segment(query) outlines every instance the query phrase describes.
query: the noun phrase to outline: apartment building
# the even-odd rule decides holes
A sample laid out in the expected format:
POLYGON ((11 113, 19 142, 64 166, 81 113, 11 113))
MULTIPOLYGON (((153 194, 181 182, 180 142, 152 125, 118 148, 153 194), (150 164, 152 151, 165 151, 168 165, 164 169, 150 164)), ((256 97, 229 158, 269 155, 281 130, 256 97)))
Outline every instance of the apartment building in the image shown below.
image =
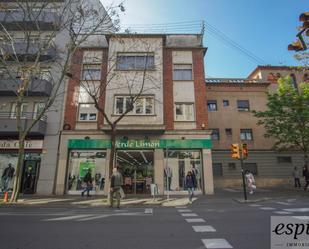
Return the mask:
POLYGON ((277 151, 273 149, 274 139, 264 137, 264 128, 256 124, 257 120, 251 112, 252 110, 261 111, 266 109, 267 99, 267 93, 274 91, 277 87, 277 82, 278 78, 290 75, 294 81, 296 86, 302 82, 308 82, 308 69, 302 69, 294 67, 262 66, 258 66, 246 79, 206 79, 206 94, 208 110, 209 129, 213 131, 212 136, 213 148, 212 153, 213 159, 214 187, 227 187, 240 186, 241 182, 241 170, 240 161, 235 159, 231 158, 231 143, 247 144, 249 151, 249 156, 244 162, 244 170, 250 170, 255 174, 258 186, 271 186, 281 184, 287 184, 292 178, 293 167, 297 166, 300 170, 303 166, 303 157, 302 153, 295 151, 277 151))
POLYGON ((94 100, 89 97, 89 91, 85 91, 85 87, 103 87, 103 93, 98 100, 98 105, 105 110, 106 115, 111 122, 116 120, 127 110, 131 97, 139 94, 132 110, 123 117, 117 125, 115 163, 120 166, 124 177, 124 188, 126 193, 150 193, 150 187, 152 183, 157 184, 160 195, 167 191, 171 194, 178 194, 185 191, 184 180, 187 173, 190 169, 195 169, 198 181, 198 193, 213 194, 212 164, 210 132, 207 130, 208 122, 206 106, 206 90, 204 74, 204 55, 207 49, 203 47, 202 35, 196 34, 191 35, 145 34, 119 34, 100 37, 102 41, 91 46, 85 46, 78 51, 73 59, 71 70, 74 77, 69 81, 65 105, 64 122, 60 143, 60 155, 56 181, 56 194, 79 194, 83 186, 83 176, 90 170, 94 180, 94 187, 91 194, 102 194, 108 192, 109 165, 111 146, 111 128, 107 121, 95 106, 94 100), (91 86, 84 83, 91 81, 91 86))

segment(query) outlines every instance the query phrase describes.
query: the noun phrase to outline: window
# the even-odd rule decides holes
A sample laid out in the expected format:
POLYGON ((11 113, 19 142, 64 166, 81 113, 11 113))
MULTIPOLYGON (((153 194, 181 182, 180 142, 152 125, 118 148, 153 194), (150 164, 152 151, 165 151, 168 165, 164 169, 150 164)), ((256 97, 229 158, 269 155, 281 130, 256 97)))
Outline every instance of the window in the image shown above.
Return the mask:
POLYGON ((292 163, 292 158, 288 156, 280 156, 278 157, 277 158, 277 162, 280 163, 292 163))
POLYGON ((94 104, 88 103, 82 103, 84 104, 79 104, 79 116, 78 120, 81 121, 96 121, 97 119, 97 109, 96 109, 94 104))
POLYGON ((217 111, 217 101, 215 100, 209 100, 207 101, 208 111, 217 111))
POLYGON ((241 140, 253 140, 253 138, 252 129, 241 129, 240 132, 240 136, 241 140))
POLYGON ((116 69, 119 70, 145 70, 154 69, 154 55, 152 54, 146 54, 140 53, 142 54, 121 54, 121 53, 117 55, 117 62, 116 69))
POLYGON ((250 100, 237 100, 237 105, 238 111, 248 111, 250 110, 249 101, 250 100))
POLYGON ((229 100, 223 100, 223 106, 225 107, 229 106, 229 100))
POLYGON ((190 103, 176 103, 175 106, 175 121, 194 121, 194 105, 190 103))
POLYGON ((42 69, 40 72, 40 79, 48 81, 52 80, 51 79, 51 74, 49 70, 50 69, 42 69))
POLYGON ((84 65, 83 68, 82 76, 82 80, 100 80, 101 78, 101 66, 99 65, 84 65))
MULTIPOLYGON (((133 104, 133 109, 127 114, 132 115, 150 115, 154 114, 154 98, 151 96, 140 96, 133 104)), ((115 99, 115 108, 114 113, 117 114, 122 114, 126 112, 126 110, 130 109, 130 107, 132 103, 132 101, 134 101, 133 97, 127 96, 116 96, 115 99)))
POLYGON ((255 163, 244 163, 243 168, 245 173, 248 169, 253 175, 258 175, 258 173, 257 164, 255 163))
POLYGON ((40 103, 35 103, 34 112, 33 118, 35 118, 39 115, 40 115, 42 111, 43 111, 45 107, 45 103, 43 102, 38 102, 40 103))
POLYGON ((236 163, 228 163, 228 169, 231 170, 236 170, 236 163))
POLYGON ((174 64, 173 71, 173 80, 192 80, 192 65, 190 64, 174 64))
POLYGON ((102 59, 103 51, 84 51, 83 56, 83 64, 100 64, 102 63, 102 59))
POLYGON ((213 170, 213 175, 216 176, 222 176, 223 174, 222 163, 214 163, 212 164, 213 170))
MULTIPOLYGON (((27 112, 28 104, 26 103, 22 103, 21 106, 21 118, 26 118, 27 116, 27 112)), ((16 117, 16 103, 13 103, 11 111, 11 118, 15 119, 16 117)))
POLYGON ((220 138, 220 136, 219 129, 212 129, 211 128, 212 132, 211 136, 212 140, 219 140, 220 138))
POLYGON ((99 82, 95 82, 89 81, 91 82, 87 82, 80 85, 79 92, 79 103, 92 103, 94 102, 92 98, 89 94, 89 93, 92 95, 97 97, 97 96, 99 93, 100 84, 99 82))
POLYGON ((232 136, 232 129, 230 128, 226 128, 225 131, 226 135, 228 136, 232 136))

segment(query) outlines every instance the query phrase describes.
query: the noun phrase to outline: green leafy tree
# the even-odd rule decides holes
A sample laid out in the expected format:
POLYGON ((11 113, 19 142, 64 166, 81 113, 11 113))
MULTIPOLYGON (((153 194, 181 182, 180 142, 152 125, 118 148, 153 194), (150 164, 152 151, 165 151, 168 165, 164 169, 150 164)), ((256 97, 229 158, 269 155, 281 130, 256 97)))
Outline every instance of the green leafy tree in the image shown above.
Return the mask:
POLYGON ((309 83, 303 83, 297 86, 293 84, 293 80, 289 77, 281 78, 278 81, 278 87, 276 91, 272 93, 268 93, 268 97, 267 110, 263 111, 253 111, 254 115, 259 119, 257 125, 263 125, 266 131, 264 135, 266 137, 273 137, 276 141, 274 145, 275 148, 281 150, 293 149, 302 151, 304 158, 304 164, 308 167, 309 139, 309 83))

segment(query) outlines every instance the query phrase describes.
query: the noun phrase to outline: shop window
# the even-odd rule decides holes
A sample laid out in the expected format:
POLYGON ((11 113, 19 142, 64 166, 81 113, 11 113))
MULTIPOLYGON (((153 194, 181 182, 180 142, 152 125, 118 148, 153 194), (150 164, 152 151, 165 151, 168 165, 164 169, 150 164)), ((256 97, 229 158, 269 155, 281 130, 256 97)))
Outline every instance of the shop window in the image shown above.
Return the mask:
POLYGON ((213 163, 212 165, 213 171, 213 175, 216 176, 223 176, 223 172, 222 163, 213 163))
POLYGON ((173 67, 173 80, 191 80, 193 79, 192 74, 192 64, 174 64, 173 67))
POLYGON ((237 100, 237 107, 238 111, 248 111, 250 110, 249 101, 250 100, 237 100))
POLYGON ((207 103, 208 111, 217 111, 217 101, 215 100, 208 100, 207 103))
MULTIPOLYGON (((26 118, 30 115, 28 115, 29 113, 27 112, 28 104, 29 103, 22 103, 21 106, 21 118, 26 118)), ((12 105, 11 113, 11 117, 12 119, 16 119, 16 114, 17 110, 16 112, 17 105, 18 104, 14 103, 12 105)))
POLYGON ((277 162, 280 163, 292 163, 292 158, 288 156, 278 156, 277 158, 277 162))
POLYGON ((211 129, 212 132, 211 137, 212 140, 220 140, 220 136, 219 129, 211 129))
POLYGON ((175 121, 194 121, 194 104, 190 103, 175 103, 175 121))
POLYGON ((223 100, 223 107, 228 107, 229 105, 229 100, 223 100))
POLYGON ((84 104, 79 104, 79 116, 78 121, 90 121, 94 122, 97 121, 97 109, 96 109, 94 104, 88 103, 82 103, 84 104))
POLYGON ((249 141, 253 140, 253 138, 252 129, 241 129, 240 132, 240 136, 241 140, 249 140, 249 141))
POLYGON ((231 170, 236 170, 236 163, 228 163, 228 169, 231 170))
POLYGON ((84 51, 83 54, 83 64, 101 64, 102 62, 103 51, 84 51))
POLYGON ((101 65, 84 65, 83 67, 82 76, 82 80, 89 81, 93 81, 97 80, 97 81, 101 79, 101 65))
POLYGON ((117 58, 117 62, 116 69, 119 70, 153 70, 154 68, 154 54, 150 53, 144 53, 146 54, 140 53, 118 53, 117 58))
POLYGON ((226 135, 228 136, 232 136, 232 129, 230 128, 226 128, 225 131, 226 135))
POLYGON ((69 152, 68 183, 67 187, 68 193, 73 194, 77 193, 84 189, 85 183, 83 179, 87 172, 90 171, 92 178, 93 186, 92 191, 97 192, 103 191, 107 174, 106 161, 106 152, 102 150, 73 150, 69 152))
POLYGON ((189 171, 193 172, 196 179, 197 185, 197 190, 202 190, 202 167, 201 152, 197 150, 168 150, 168 154, 166 150, 164 152, 164 159, 165 157, 163 173, 164 177, 164 189, 166 190, 168 189, 174 191, 179 191, 186 190, 185 181, 186 176, 189 171))
POLYGON ((257 164, 255 163, 244 163, 243 168, 245 173, 248 169, 253 175, 258 175, 258 171, 257 164))
POLYGON ((131 111, 126 114, 128 115, 153 115, 154 113, 154 97, 152 96, 141 96, 134 100, 134 97, 128 96, 115 96, 114 113, 119 115, 124 113, 128 110, 132 109, 131 111))

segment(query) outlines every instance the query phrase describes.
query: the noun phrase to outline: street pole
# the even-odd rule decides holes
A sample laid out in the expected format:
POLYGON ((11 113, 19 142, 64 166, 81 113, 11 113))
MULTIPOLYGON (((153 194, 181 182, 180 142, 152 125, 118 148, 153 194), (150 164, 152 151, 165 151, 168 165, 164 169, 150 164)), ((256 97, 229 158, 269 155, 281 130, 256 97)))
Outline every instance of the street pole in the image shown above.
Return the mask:
POLYGON ((243 168, 243 159, 241 155, 240 159, 241 165, 242 178, 243 184, 244 198, 246 202, 247 200, 246 185, 245 180, 245 176, 243 168))
POLYGON ((166 169, 165 167, 166 171, 165 173, 166 175, 166 186, 167 196, 167 200, 169 200, 169 182, 167 168, 168 170, 168 149, 166 145, 166 169))

